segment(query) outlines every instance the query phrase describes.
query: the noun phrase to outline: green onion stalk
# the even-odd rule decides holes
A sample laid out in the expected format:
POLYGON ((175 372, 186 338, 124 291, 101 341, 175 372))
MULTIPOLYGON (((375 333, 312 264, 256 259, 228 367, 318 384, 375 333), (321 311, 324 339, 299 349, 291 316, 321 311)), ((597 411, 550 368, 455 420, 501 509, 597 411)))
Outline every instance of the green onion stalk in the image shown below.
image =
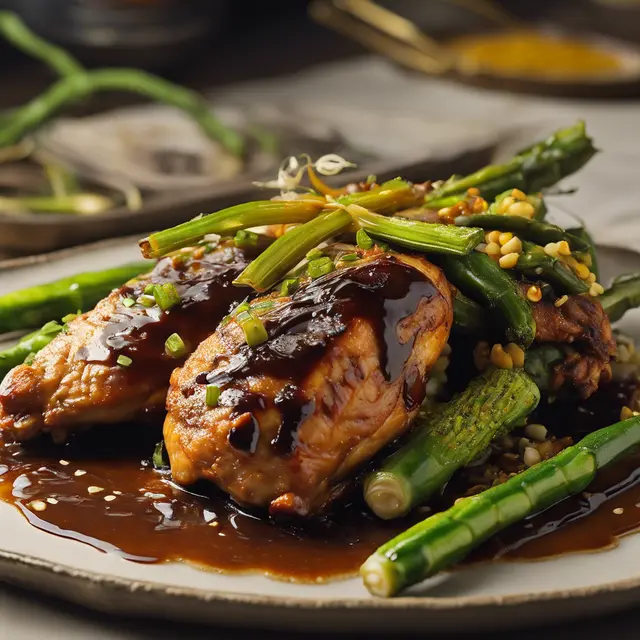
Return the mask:
POLYGON ((115 288, 151 269, 153 264, 149 262, 139 262, 97 272, 82 273, 42 285, 37 285, 0 296, 0 333, 32 328, 49 321, 79 311, 86 311, 94 307, 97 302, 107 295, 115 288))
POLYGON ((582 168, 596 153, 591 138, 587 136, 585 123, 581 121, 572 126, 557 131, 545 140, 521 151, 509 161, 500 165, 490 165, 464 177, 455 176, 427 195, 425 199, 426 205, 431 208, 440 208, 451 205, 465 196, 467 190, 473 187, 478 188, 485 199, 492 199, 508 189, 518 188, 526 192, 535 192, 554 185, 560 180, 582 168))
POLYGON ((485 451, 494 438, 507 432, 535 409, 540 399, 540 393, 531 378, 521 369, 492 369, 471 382, 467 389, 442 407, 435 417, 418 422, 409 441, 383 463, 381 468, 368 476, 364 484, 364 494, 367 503, 374 513, 384 519, 396 518, 406 514, 411 508, 426 501, 433 495, 442 490, 456 470, 465 466, 485 451))
POLYGON ((366 588, 376 596, 389 597, 459 562, 480 544, 509 526, 585 490, 595 478, 598 471, 607 467, 636 450, 640 444, 640 415, 591 433, 575 445, 511 478, 505 482, 471 497, 463 498, 447 511, 435 514, 396 537, 381 547, 365 561, 360 570, 366 588))

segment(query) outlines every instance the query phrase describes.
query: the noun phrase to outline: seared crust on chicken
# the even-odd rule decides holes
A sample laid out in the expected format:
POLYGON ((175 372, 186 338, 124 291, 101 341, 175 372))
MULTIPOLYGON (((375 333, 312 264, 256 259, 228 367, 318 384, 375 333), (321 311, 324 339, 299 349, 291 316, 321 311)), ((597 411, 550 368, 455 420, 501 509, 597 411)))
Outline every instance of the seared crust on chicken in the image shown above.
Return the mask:
POLYGON ((245 342, 243 330, 235 319, 221 325, 171 377, 164 434, 174 479, 184 485, 203 478, 212 481, 240 503, 269 508, 272 514, 308 514, 320 510, 331 498, 342 479, 403 432, 412 421, 423 398, 427 375, 447 342, 453 318, 451 290, 440 270, 420 257, 377 254, 304 285, 290 297, 266 297, 253 302, 252 313, 260 315, 270 338, 252 350, 245 342), (206 385, 217 385, 222 391, 216 407, 206 406, 206 385), (264 301, 273 301, 273 307, 265 309, 264 301))
POLYGON ((174 359, 165 352, 165 340, 176 331, 191 349, 213 331, 232 305, 246 294, 230 284, 248 263, 243 252, 233 247, 223 248, 206 253, 203 246, 161 260, 151 272, 115 290, 91 311, 80 316, 70 323, 67 331, 60 334, 45 348, 37 354, 31 365, 20 365, 9 373, 0 387, 0 433, 19 440, 31 438, 41 431, 51 431, 56 439, 64 439, 67 431, 75 427, 101 423, 114 423, 136 418, 145 410, 163 409, 171 371, 186 358, 174 359), (149 284, 173 283, 180 296, 180 303, 164 312, 157 306, 146 307, 141 304, 125 305, 123 299, 137 299, 149 284), (117 363, 118 355, 132 359, 129 367, 117 363))
MULTIPOLYGON (((571 383, 578 391, 583 398, 587 398, 598 389, 599 383, 611 380, 611 363, 616 351, 616 345, 609 319, 599 302, 590 296, 572 295, 561 306, 556 306, 552 301, 544 300, 532 304, 533 312, 536 323, 536 341, 566 344, 573 346, 565 360, 555 366, 551 382, 553 390, 558 390, 567 382, 571 383)), ((524 291, 530 285, 522 285, 524 291)))

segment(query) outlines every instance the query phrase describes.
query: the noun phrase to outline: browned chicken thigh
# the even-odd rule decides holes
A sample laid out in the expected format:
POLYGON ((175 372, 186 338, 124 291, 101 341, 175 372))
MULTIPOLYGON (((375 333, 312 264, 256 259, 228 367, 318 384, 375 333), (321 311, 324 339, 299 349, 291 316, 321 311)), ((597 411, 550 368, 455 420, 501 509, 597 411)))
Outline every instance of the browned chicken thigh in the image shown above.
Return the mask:
POLYGON ((303 285, 290 297, 267 296, 252 302, 252 312, 260 317, 269 338, 256 347, 247 346, 242 328, 235 319, 222 324, 189 358, 182 369, 174 371, 168 396, 164 436, 174 479, 184 485, 203 478, 212 481, 240 503, 268 508, 272 514, 311 514, 326 505, 338 489, 341 481, 407 428, 423 400, 429 371, 447 342, 453 316, 451 290, 442 272, 423 258, 378 253, 303 285), (221 393, 215 406, 206 406, 207 386, 218 387, 221 393))
MULTIPOLYGON (((172 370, 184 362, 185 356, 176 359, 165 351, 165 340, 176 332, 191 349, 213 331, 222 317, 247 293, 232 285, 233 280, 249 262, 243 252, 231 246, 207 252, 203 246, 160 260, 153 271, 115 290, 91 311, 78 317, 45 348, 36 355, 31 365, 19 365, 7 375, 0 387, 0 433, 14 439, 25 440, 43 431, 51 432, 56 439, 64 439, 68 431, 76 427, 100 423, 115 423, 138 417, 147 409, 163 409, 172 370), (173 283, 180 298, 179 303, 164 312, 159 307, 135 303, 150 284, 173 283)), ((153 298, 147 295, 145 303, 153 302, 153 298)))

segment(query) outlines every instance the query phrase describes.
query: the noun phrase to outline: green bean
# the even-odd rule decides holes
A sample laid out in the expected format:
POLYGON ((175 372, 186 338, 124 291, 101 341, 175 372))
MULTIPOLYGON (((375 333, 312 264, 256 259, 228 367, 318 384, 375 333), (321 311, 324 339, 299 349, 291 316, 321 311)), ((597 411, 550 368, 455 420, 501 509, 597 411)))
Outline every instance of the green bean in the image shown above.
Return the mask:
POLYGON ((438 256, 437 261, 442 267, 448 279, 467 296, 482 305, 487 307, 500 325, 504 328, 507 339, 526 347, 532 343, 535 336, 536 327, 531 307, 527 301, 521 297, 515 283, 509 274, 484 253, 474 251, 466 256, 438 256))
POLYGON ((482 333, 488 325, 488 319, 485 309, 459 291, 457 291, 453 302, 454 320, 453 329, 464 334, 475 334, 482 333))
POLYGON ((598 299, 612 323, 622 318, 627 311, 634 308, 640 307, 640 273, 634 273, 617 277, 613 281, 611 285, 598 299))
POLYGON ((591 433, 577 444, 509 479, 505 482, 474 496, 462 499, 446 511, 432 516, 401 534, 378 549, 361 567, 361 575, 368 590, 375 595, 388 597, 458 562, 481 543, 509 526, 566 498, 584 491, 595 478, 596 472, 637 449, 640 444, 640 415, 591 433))

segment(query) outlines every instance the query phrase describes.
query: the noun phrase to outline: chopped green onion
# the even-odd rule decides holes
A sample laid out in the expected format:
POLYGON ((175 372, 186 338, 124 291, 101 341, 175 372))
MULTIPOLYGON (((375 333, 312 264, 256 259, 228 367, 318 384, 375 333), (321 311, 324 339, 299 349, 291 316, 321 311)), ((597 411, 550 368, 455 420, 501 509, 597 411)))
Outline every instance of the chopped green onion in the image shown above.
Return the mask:
POLYGON ((127 298, 122 298, 121 301, 123 305, 124 306, 128 308, 134 305, 135 304, 135 300, 131 297, 125 297, 127 298))
POLYGON ((264 325, 260 319, 256 317, 248 311, 243 311, 236 316, 236 320, 242 329, 244 333, 247 344, 251 347, 257 346, 268 340, 268 334, 264 325))
MULTIPOLYGON (((59 333, 62 327, 58 322, 54 321, 49 321, 40 329, 40 333, 44 335, 54 334, 59 333)), ((76 314, 69 314, 72 315, 74 319, 76 314)), ((63 317, 63 322, 65 321, 63 317)))
POLYGON ((165 342, 165 352, 170 356, 175 359, 180 358, 184 356, 189 352, 184 342, 178 333, 174 333, 169 336, 165 342))
POLYGON ((275 304, 276 303, 272 300, 265 300, 265 301, 254 303, 256 304, 251 305, 251 311, 260 310, 264 310, 272 308, 275 304))
POLYGON ((374 243, 372 239, 367 232, 363 229, 359 229, 356 234, 356 241, 359 248, 366 250, 373 248, 374 243))
POLYGON ((236 232, 234 239, 234 243, 236 247, 240 248, 244 248, 257 247, 260 236, 257 233, 242 229, 236 232))
POLYGON ((246 299, 241 303, 233 310, 233 314, 237 314, 240 313, 244 311, 249 311, 250 309, 250 305, 249 303, 246 299))
POLYGON ((138 297, 136 301, 138 303, 145 307, 149 308, 155 306, 156 302, 155 298, 153 296, 144 294, 138 297))
POLYGON ((71 313, 67 314, 61 319, 64 324, 66 324, 70 322, 76 318, 80 315, 81 315, 81 310, 79 310, 75 313, 71 313))
POLYGON ((117 359, 117 364, 124 367, 128 367, 132 364, 133 360, 129 357, 125 355, 119 355, 117 359))
POLYGON ((376 246, 383 251, 388 251, 390 248, 389 244, 385 242, 380 240, 376 240, 375 243, 376 246))
POLYGON ((315 248, 306 253, 306 258, 309 262, 310 261, 316 260, 323 257, 324 255, 323 251, 317 248, 315 248))
POLYGON ((170 466, 164 455, 165 453, 164 441, 160 441, 154 448, 154 452, 152 457, 152 461, 154 468, 159 469, 165 469, 170 466))
POLYGON ((153 284, 149 284, 147 285, 146 285, 144 290, 144 294, 149 295, 153 295, 154 292, 157 285, 153 284))
POLYGON ((213 408, 217 406, 218 402, 221 392, 219 387, 215 385, 210 384, 206 386, 206 406, 213 408))
POLYGON ((309 276, 313 279, 315 279, 328 274, 335 270, 335 266, 332 260, 328 257, 323 257, 309 262, 307 269, 309 276))
POLYGON ((34 361, 36 354, 35 352, 30 352, 26 357, 24 361, 24 364, 30 366, 34 361))
POLYGON ((174 284, 172 283, 165 283, 161 285, 157 285, 153 291, 153 297, 160 308, 165 311, 180 303, 181 299, 179 294, 174 284))
POLYGON ((340 260, 346 262, 351 262, 359 260, 360 258, 359 254, 355 253, 348 253, 350 254, 341 255, 340 260))
POLYGON ((283 296, 287 296, 291 295, 291 293, 297 289, 299 282, 297 278, 286 278, 282 283, 280 289, 280 294, 283 296))

